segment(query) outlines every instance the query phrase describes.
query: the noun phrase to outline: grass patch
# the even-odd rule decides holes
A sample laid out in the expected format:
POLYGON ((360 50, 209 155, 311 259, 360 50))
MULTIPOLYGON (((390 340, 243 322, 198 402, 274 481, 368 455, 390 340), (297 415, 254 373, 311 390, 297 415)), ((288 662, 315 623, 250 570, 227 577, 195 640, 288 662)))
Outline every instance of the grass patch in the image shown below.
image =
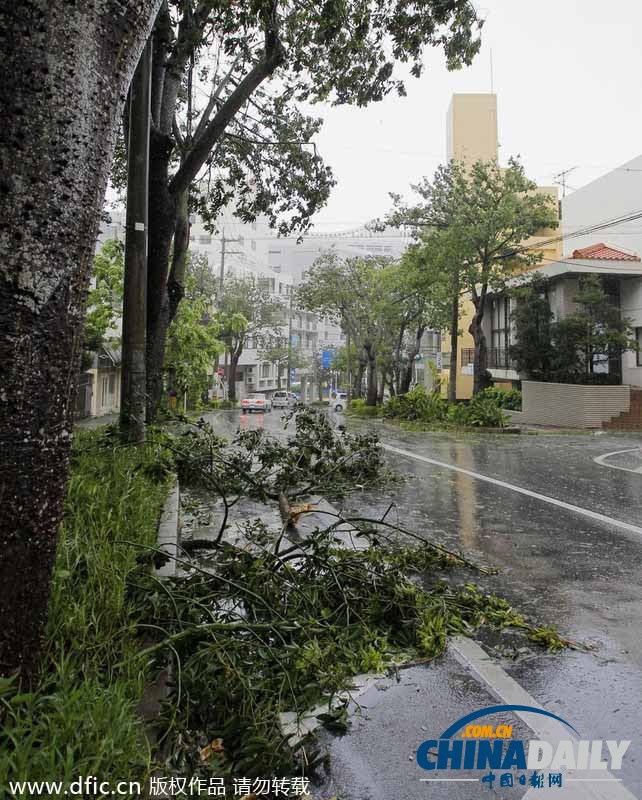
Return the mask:
POLYGON ((38 685, 32 692, 18 694, 12 682, 0 682, 0 785, 6 785, 8 780, 71 780, 80 775, 99 775, 102 779, 145 780, 151 759, 143 728, 136 711, 148 675, 146 663, 133 657, 140 648, 133 605, 126 597, 126 583, 136 566, 140 549, 122 542, 147 545, 155 544, 157 519, 169 485, 160 446, 122 447, 115 441, 112 429, 75 433, 71 472, 52 585, 49 617, 38 685))

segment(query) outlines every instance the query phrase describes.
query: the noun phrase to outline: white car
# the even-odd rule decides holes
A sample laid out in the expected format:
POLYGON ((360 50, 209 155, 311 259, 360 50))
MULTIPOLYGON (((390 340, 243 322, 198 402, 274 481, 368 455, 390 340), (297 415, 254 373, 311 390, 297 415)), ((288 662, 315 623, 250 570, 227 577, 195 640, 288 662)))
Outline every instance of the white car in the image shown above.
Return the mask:
POLYGON ((294 393, 285 391, 275 391, 272 396, 272 406, 275 408, 295 408, 298 404, 298 398, 294 393))
POLYGON ((339 392, 333 400, 332 402, 332 406, 335 412, 343 412, 347 405, 347 393, 339 392))
POLYGON ((241 409, 243 414, 254 411, 264 412, 268 412, 272 410, 272 401, 264 394, 258 393, 254 393, 241 400, 241 409))

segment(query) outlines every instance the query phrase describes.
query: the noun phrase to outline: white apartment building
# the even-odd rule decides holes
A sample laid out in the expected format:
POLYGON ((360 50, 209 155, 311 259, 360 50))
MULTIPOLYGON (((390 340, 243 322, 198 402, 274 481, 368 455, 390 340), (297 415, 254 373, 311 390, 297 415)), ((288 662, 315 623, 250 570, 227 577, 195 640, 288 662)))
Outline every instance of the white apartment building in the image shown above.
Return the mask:
MULTIPOLYGON (((576 252, 595 247, 599 244, 606 246, 607 250, 597 250, 596 255, 604 255, 610 249, 624 253, 625 262, 619 262, 614 257, 601 259, 601 272, 613 278, 619 288, 619 303, 622 314, 631 320, 638 343, 642 349, 642 265, 639 259, 642 254, 642 155, 607 173, 562 199, 562 221, 565 261, 576 252), (582 233, 588 228, 604 225, 598 231, 582 233)), ((642 352, 627 351, 622 358, 622 382, 635 387, 642 387, 642 352)))

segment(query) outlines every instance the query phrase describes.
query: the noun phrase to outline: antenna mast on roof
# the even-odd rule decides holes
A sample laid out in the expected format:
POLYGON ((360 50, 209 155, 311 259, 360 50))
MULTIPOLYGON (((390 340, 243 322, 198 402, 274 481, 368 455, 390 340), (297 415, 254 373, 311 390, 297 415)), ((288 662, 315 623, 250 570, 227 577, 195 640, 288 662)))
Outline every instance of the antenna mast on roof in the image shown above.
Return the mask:
POLYGON ((578 166, 574 166, 574 167, 561 171, 557 174, 553 176, 553 182, 557 185, 562 186, 562 196, 565 197, 566 193, 567 184, 566 180, 566 176, 575 170, 578 166))

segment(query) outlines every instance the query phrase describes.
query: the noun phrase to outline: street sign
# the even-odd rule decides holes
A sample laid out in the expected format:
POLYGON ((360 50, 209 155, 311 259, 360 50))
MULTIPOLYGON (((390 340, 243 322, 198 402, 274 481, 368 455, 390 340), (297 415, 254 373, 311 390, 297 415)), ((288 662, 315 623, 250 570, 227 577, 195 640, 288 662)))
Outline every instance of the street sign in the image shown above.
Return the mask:
POLYGON ((322 352, 322 369, 330 369, 331 367, 333 356, 334 354, 332 350, 328 349, 324 349, 322 352))
POLYGON ((443 369, 443 364, 442 353, 438 351, 435 355, 435 364, 437 369, 439 370, 443 369))

